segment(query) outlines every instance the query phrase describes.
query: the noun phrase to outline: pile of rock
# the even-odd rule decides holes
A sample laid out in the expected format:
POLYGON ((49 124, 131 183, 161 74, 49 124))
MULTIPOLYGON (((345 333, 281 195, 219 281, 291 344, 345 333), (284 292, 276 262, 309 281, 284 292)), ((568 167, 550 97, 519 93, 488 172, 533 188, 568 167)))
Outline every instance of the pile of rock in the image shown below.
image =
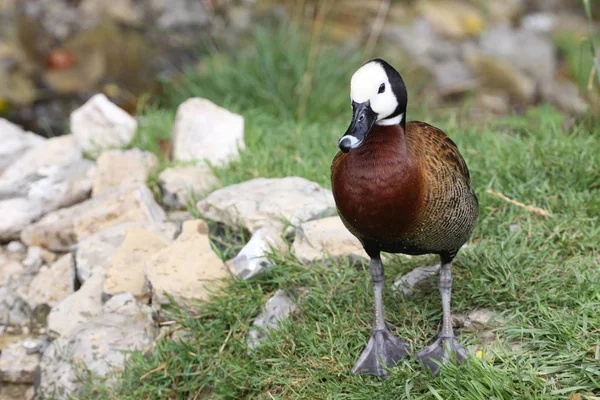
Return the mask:
MULTIPOLYGON (((81 371, 109 380, 118 375, 128 355, 121 350, 146 350, 160 329, 161 306, 171 298, 183 306, 208 299, 234 277, 247 280, 270 266, 269 253, 275 250, 284 253, 291 251, 304 262, 346 255, 365 257, 358 241, 347 232, 337 216, 331 191, 301 177, 260 178, 223 188, 204 161, 222 165, 236 158, 244 147, 243 118, 202 99, 190 99, 180 107, 174 129, 173 160, 186 162, 186 166, 160 170, 158 157, 136 148, 118 149, 129 145, 136 132, 137 121, 99 94, 71 115, 71 134, 46 140, 0 119, 0 152, 3 156, 0 174, 0 374, 4 398, 31 398, 34 380, 39 398, 54 392, 60 399, 81 389, 81 371), (191 193, 204 197, 196 207, 205 218, 252 232, 252 237, 234 259, 223 262, 210 246, 208 223, 176 210, 190 204, 191 193), (159 200, 147 185, 150 176, 159 176, 159 200)), ((248 341, 250 348, 255 348, 268 330, 296 309, 296 304, 282 292, 277 292, 267 304, 265 311, 257 320, 248 341)))

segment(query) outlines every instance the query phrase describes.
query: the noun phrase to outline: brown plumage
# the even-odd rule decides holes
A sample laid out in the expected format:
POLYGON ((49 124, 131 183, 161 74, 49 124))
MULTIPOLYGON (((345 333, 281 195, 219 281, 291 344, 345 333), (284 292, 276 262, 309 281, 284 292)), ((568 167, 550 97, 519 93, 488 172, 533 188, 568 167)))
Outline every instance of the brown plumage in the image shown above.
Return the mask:
POLYGON ((369 256, 374 295, 374 322, 369 341, 354 366, 353 373, 388 375, 384 366, 392 367, 409 354, 409 345, 392 334, 385 323, 383 305, 384 273, 380 252, 413 254, 439 254, 441 263, 438 283, 443 309, 442 328, 431 344, 417 353, 417 357, 436 374, 440 364, 447 363, 453 353, 460 362, 468 356, 454 335, 450 310, 451 286, 451 263, 460 248, 470 238, 478 213, 478 205, 466 164, 454 142, 440 130, 423 122, 405 122, 407 98, 407 91, 401 76, 391 65, 379 58, 368 62, 356 71, 351 80, 352 120, 349 127, 338 143, 340 151, 333 160, 331 174, 333 193, 340 216, 346 227, 360 240, 369 256))
POLYGON ((335 156, 331 170, 332 188, 340 216, 349 230, 360 239, 366 249, 413 254, 435 253, 452 258, 470 236, 478 213, 477 199, 471 187, 468 169, 454 142, 440 130, 426 123, 414 121, 405 125, 374 126, 362 145, 349 153, 340 152, 335 156))

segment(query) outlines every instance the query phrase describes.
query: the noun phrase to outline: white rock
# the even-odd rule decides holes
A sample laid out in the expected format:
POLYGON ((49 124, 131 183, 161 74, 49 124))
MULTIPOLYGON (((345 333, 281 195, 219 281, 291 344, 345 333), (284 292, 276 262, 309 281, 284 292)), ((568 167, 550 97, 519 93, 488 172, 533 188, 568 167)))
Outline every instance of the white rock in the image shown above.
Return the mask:
POLYGON ((226 187, 216 191, 197 203, 198 210, 205 217, 235 227, 241 225, 253 233, 264 226, 272 226, 276 229, 284 226, 284 220, 293 225, 298 225, 303 222, 335 213, 335 205, 331 191, 323 188, 316 183, 300 177, 287 177, 285 178, 259 178, 226 187))
POLYGON ((164 292, 171 294, 176 302, 182 305, 188 305, 195 300, 207 300, 212 292, 216 291, 224 285, 231 275, 226 266, 213 250, 210 244, 208 236, 208 226, 204 221, 198 220, 184 222, 182 233, 172 244, 158 252, 148 260, 145 270, 146 281, 151 289, 153 305, 157 307, 161 304, 167 303, 168 299, 164 292))
POLYGON ((287 296, 283 290, 278 290, 267 302, 265 306, 265 310, 259 314, 253 323, 253 328, 250 329, 248 339, 248 347, 252 350, 256 349, 268 336, 268 330, 277 329, 281 322, 289 317, 290 313, 296 311, 297 305, 287 296))
POLYGON ((393 283, 393 289, 402 293, 407 296, 414 294, 414 289, 421 284, 429 280, 433 276, 438 275, 440 268, 440 264, 437 265, 421 267, 416 268, 404 275, 393 283))
POLYGON ((30 317, 31 311, 25 300, 30 282, 33 278, 32 274, 27 273, 24 267, 19 260, 4 254, 0 250, 0 324, 6 326, 14 326, 27 325, 30 321, 30 317))
POLYGON ((150 174, 156 171, 159 163, 158 159, 154 154, 136 149, 127 150, 112 150, 104 152, 98 157, 97 162, 98 167, 95 179, 93 184, 92 195, 95 197, 133 185, 138 184, 145 184, 150 174))
POLYGON ((42 215, 42 211, 39 204, 26 198, 11 198, 13 199, 0 200, 0 242, 2 242, 14 239, 18 239, 22 230, 26 228, 31 222, 42 215))
POLYGON ((172 241, 177 233, 177 225, 173 223, 154 224, 147 222, 135 222, 133 223, 126 223, 114 226, 96 233, 88 237, 77 244, 76 262, 78 279, 82 282, 87 280, 93 274, 98 274, 105 275, 108 270, 109 264, 111 260, 123 242, 128 229, 133 227, 150 231, 167 241, 172 241))
POLYGON ((14 343, 11 343, 3 347, 0 356, 0 376, 2 381, 14 383, 34 383, 34 374, 40 362, 40 356, 37 354, 28 354, 27 351, 22 342, 18 342, 14 343))
POLYGON ((75 137, 80 148, 85 152, 94 155, 98 155, 104 150, 112 149, 126 146, 132 141, 137 128, 137 124, 136 120, 123 110, 113 103, 103 94, 97 94, 92 97, 82 106, 73 112, 70 117, 71 131, 75 137))
POLYGON ((272 250, 283 252, 287 251, 287 246, 285 242, 281 237, 281 233, 271 228, 261 228, 253 234, 251 238, 248 242, 233 259, 228 261, 227 265, 232 273, 237 277, 241 279, 248 279, 258 274, 270 266, 271 264, 267 256, 272 250))
POLYGON ((551 41, 545 37, 532 31, 524 29, 514 29, 507 24, 503 23, 493 27, 481 34, 479 48, 486 54, 502 58, 510 62, 531 77, 534 77, 537 82, 543 85, 547 84, 554 79, 556 64, 556 58, 554 54, 554 48, 551 41))
POLYGON ((152 231, 135 227, 132 227, 127 230, 126 235, 122 243, 110 261, 104 284, 104 293, 111 296, 128 292, 134 295, 137 299, 148 302, 149 296, 147 287, 145 282, 144 269, 146 261, 160 250, 167 246, 169 242, 152 231))
POLYGON ((29 149, 41 145, 45 142, 45 139, 30 132, 26 132, 20 127, 3 118, 0 118, 0 177, 2 176, 2 172, 13 162, 17 159, 29 149))
POLYGON ((29 306, 33 310, 41 306, 52 307, 74 292, 75 274, 75 266, 72 254, 66 254, 49 267, 43 266, 30 284, 27 299, 29 306))
POLYGON ((219 181, 214 175, 210 167, 202 165, 198 166, 191 166, 167 168, 159 174, 159 182, 163 190, 163 203, 171 209, 178 209, 189 204, 195 195, 201 196, 219 185, 219 181))
POLYGON ((104 280, 104 276, 100 274, 95 274, 85 281, 78 291, 72 294, 53 307, 47 318, 47 330, 51 336, 68 336, 78 331, 88 324, 94 318, 102 313, 102 292, 104 280))
POLYGON ((27 249, 27 254, 25 258, 22 263, 26 271, 33 274, 37 273, 44 262, 42 255, 42 250, 40 247, 32 246, 27 249))
POLYGON ((71 207, 58 210, 48 214, 40 220, 24 229, 20 239, 26 244, 30 246, 34 245, 58 251, 68 251, 72 245, 102 230, 127 222, 149 222, 159 224, 166 221, 166 214, 155 201, 151 192, 145 185, 139 185, 126 188, 118 192, 114 192, 103 196, 91 199, 71 207))
POLYGON ((239 157, 238 149, 245 150, 244 135, 244 121, 243 117, 218 106, 208 100, 200 98, 192 98, 187 100, 178 107, 175 125, 173 131, 173 159, 179 161, 205 160, 213 164, 224 164, 239 157))
POLYGON ((14 184, 25 181, 31 180, 30 176, 36 176, 46 169, 64 166, 72 164, 82 159, 82 155, 76 144, 75 139, 71 134, 45 140, 43 145, 39 145, 29 149, 10 165, 0 177, 0 186, 7 184, 14 184))
POLYGON ((352 235, 344 225, 339 216, 332 217, 315 220, 303 223, 296 231, 296 236, 292 247, 295 255, 303 262, 310 262, 325 259, 329 257, 334 257, 353 256, 358 258, 369 259, 360 242, 354 235, 352 235))
POLYGON ((27 247, 22 243, 19 241, 11 241, 7 246, 6 248, 8 252, 15 253, 24 253, 27 251, 27 247))
POLYGON ((149 308, 136 303, 132 295, 128 293, 114 297, 105 304, 101 313, 89 321, 86 326, 68 335, 61 336, 45 350, 41 363, 41 373, 39 390, 42 395, 54 395, 62 399, 73 395, 77 396, 78 390, 85 384, 80 378, 78 368, 84 368, 93 376, 99 378, 107 378, 109 383, 118 377, 122 371, 123 366, 131 351, 144 349, 151 343, 155 332, 153 328, 149 308))

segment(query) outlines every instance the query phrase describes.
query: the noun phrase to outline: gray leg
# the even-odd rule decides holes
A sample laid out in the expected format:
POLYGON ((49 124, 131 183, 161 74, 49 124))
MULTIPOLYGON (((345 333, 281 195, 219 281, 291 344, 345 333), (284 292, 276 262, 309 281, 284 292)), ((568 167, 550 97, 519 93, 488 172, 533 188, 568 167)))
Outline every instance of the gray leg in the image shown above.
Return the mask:
POLYGON ((440 270, 438 282, 438 286, 442 301, 443 316, 442 323, 442 328, 440 332, 436 337, 433 343, 418 353, 418 356, 424 363, 428 367, 437 375, 439 368, 439 363, 446 364, 450 358, 454 354, 458 362, 464 361, 467 357, 466 352, 456 339, 453 331, 451 313, 450 309, 452 281, 451 272, 451 263, 443 263, 440 270))
POLYGON ((384 274, 382 264, 379 257, 373 257, 370 262, 374 291, 374 302, 375 318, 371 336, 366 347, 361 354, 352 371, 353 374, 367 374, 379 376, 384 376, 389 374, 383 367, 394 367, 400 360, 408 355, 409 345, 395 337, 386 326, 384 318, 383 301, 384 274))

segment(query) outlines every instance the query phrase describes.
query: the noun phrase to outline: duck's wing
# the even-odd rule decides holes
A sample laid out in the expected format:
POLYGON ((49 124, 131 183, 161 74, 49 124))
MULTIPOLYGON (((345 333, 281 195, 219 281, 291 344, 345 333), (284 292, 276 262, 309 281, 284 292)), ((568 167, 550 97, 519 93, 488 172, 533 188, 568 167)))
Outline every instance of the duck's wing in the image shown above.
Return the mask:
POLYGON ((422 157, 427 158, 427 164, 431 166, 442 164, 456 174, 464 179, 470 186, 470 175, 465 161, 460 153, 456 144, 441 130, 433 126, 423 122, 417 121, 412 121, 407 124, 407 139, 410 143, 409 146, 422 157))

